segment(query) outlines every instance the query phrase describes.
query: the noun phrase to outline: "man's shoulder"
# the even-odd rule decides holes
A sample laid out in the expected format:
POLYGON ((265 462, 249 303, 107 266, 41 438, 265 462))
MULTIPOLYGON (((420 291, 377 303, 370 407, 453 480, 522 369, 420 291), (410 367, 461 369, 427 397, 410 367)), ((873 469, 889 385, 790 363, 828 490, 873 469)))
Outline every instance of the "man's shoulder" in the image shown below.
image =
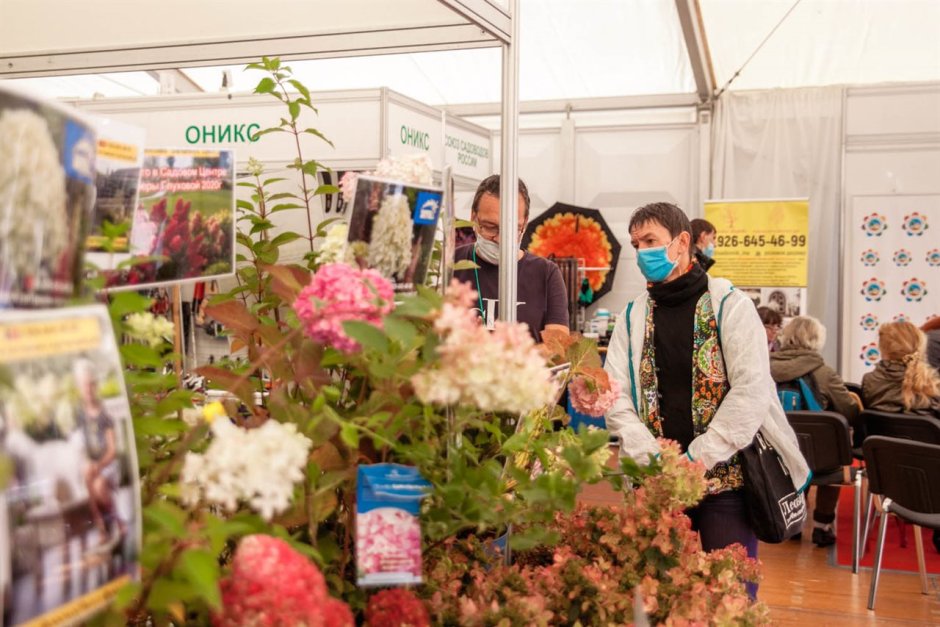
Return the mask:
POLYGON ((557 264, 553 261, 544 257, 525 251, 520 264, 520 269, 525 268, 526 271, 547 274, 557 271, 559 272, 557 264))

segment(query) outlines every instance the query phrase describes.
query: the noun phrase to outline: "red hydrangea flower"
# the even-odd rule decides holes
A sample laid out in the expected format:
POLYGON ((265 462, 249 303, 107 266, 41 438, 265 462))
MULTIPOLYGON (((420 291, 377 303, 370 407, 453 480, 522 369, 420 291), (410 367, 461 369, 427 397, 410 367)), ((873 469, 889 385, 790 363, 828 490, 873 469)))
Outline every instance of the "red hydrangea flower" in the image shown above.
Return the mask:
POLYGON ((427 610, 424 605, 410 590, 402 588, 394 588, 380 591, 369 598, 365 614, 367 627, 426 627, 430 625, 430 621, 427 610))

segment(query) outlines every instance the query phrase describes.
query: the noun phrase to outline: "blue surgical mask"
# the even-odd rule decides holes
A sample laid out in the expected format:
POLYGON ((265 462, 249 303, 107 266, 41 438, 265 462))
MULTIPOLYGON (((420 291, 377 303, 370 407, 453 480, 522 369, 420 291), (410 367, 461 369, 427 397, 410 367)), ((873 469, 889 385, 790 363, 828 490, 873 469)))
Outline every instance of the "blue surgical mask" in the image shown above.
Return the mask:
POLYGON ((667 252, 667 248, 677 240, 673 239, 668 245, 653 248, 641 249, 638 250, 638 264, 641 271, 645 278, 649 281, 655 283, 661 282, 667 278, 677 266, 678 260, 674 261, 669 259, 667 252))
POLYGON ((702 252, 705 256, 709 258, 713 258, 715 249, 714 243, 709 243, 702 252))

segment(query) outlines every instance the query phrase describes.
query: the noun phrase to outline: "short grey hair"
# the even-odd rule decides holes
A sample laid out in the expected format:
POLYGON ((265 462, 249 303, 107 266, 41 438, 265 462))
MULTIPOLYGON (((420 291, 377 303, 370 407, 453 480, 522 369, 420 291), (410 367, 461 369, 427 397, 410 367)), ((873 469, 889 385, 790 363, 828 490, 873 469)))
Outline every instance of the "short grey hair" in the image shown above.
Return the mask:
POLYGON ((817 319, 810 316, 800 316, 792 319, 782 330, 778 338, 781 349, 794 348, 802 348, 820 352, 826 343, 826 327, 817 319))

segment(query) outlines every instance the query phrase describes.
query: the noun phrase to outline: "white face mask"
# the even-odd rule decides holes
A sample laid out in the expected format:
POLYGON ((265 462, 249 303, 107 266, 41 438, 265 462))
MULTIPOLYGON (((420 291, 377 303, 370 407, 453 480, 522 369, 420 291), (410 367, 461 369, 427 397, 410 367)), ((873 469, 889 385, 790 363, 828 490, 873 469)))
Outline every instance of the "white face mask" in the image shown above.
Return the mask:
POLYGON ((494 265, 499 265, 500 248, 498 243, 484 238, 478 235, 475 246, 476 254, 482 259, 494 265))

